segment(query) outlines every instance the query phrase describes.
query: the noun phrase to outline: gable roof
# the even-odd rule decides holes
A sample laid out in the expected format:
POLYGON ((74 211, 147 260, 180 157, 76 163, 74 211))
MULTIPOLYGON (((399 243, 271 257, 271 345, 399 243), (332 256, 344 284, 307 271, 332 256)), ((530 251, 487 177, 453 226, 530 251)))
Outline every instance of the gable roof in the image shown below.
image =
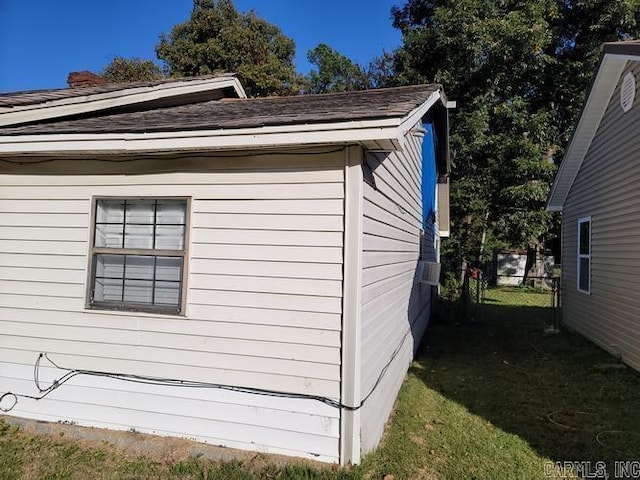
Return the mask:
POLYGON ((33 153, 92 150, 143 151, 162 151, 189 148, 255 148, 267 145, 312 145, 361 142, 369 148, 392 149, 402 148, 404 135, 438 102, 446 105, 446 99, 440 85, 432 84, 363 91, 314 95, 246 99, 230 99, 156 108, 152 110, 92 113, 78 118, 43 121, 24 125, 0 127, 0 153, 33 153))
POLYGON ((112 111, 124 107, 135 105, 149 109, 169 105, 218 99, 226 97, 246 98, 246 94, 239 81, 233 74, 192 77, 177 79, 165 79, 149 82, 136 82, 125 84, 110 84, 88 87, 43 90, 7 93, 0 93, 0 126, 16 125, 108 110, 112 111))
POLYGON ((628 60, 640 60, 640 40, 620 42, 606 43, 597 73, 592 83, 589 94, 562 161, 550 192, 547 203, 547 211, 562 211, 567 197, 598 128, 614 91, 628 60))

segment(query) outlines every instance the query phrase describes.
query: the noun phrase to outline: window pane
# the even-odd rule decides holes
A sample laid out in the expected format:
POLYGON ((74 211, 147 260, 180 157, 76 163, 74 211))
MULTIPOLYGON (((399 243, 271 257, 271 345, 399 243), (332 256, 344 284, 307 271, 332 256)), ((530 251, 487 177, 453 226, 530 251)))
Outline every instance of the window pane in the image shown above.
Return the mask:
POLYGON ((155 293, 155 304, 158 305, 172 306, 179 307, 180 303, 180 284, 176 282, 156 282, 155 293))
POLYGON ((122 278, 124 273, 124 255, 108 255, 98 254, 96 257, 96 277, 115 278, 122 278))
POLYGON ((121 279, 96 278, 94 289, 94 293, 93 300, 99 302, 122 302, 123 284, 121 279))
POLYGON ((173 201, 169 200, 157 200, 156 221, 159 224, 164 224, 185 225, 186 221, 186 201, 182 200, 173 201))
POLYGON ((160 280, 177 282, 181 282, 182 274, 182 265, 183 259, 180 257, 156 257, 156 280, 160 280))
POLYGON ((126 279, 124 285, 124 302, 130 303, 151 305, 153 297, 153 281, 126 279))
POLYGON ((579 253, 583 255, 588 255, 590 252, 590 221, 586 221, 579 224, 579 253))
POLYGON ((155 200, 127 200, 126 205, 126 220, 127 224, 145 224, 149 225, 154 223, 154 216, 155 200))
POLYGON ((126 224, 124 248, 153 249, 153 225, 142 225, 126 224))
POLYGON ((579 258, 579 290, 586 291, 590 291, 590 258, 579 258))
POLYGON ((183 250, 184 246, 184 226, 157 225, 156 228, 156 243, 155 248, 158 249, 183 250))
POLYGON ((98 200, 97 204, 96 219, 96 223, 117 223, 122 224, 124 221, 124 200, 98 200))
POLYGON ((154 277, 154 257, 150 256, 126 256, 126 279, 147 280, 153 281, 154 277))
POLYGON ((96 210, 96 220, 94 245, 99 247, 122 248, 122 236, 124 217, 124 201, 118 200, 98 200, 96 210))
POLYGON ((123 224, 96 224, 94 245, 98 247, 117 248, 122 248, 123 244, 123 224))
POLYGON ((96 270, 93 295, 93 300, 99 302, 122 302, 123 289, 124 255, 96 255, 96 270))
POLYGON ((578 288, 583 291, 588 292, 591 286, 590 283, 590 266, 591 261, 587 258, 579 258, 580 266, 580 277, 578 280, 578 288))

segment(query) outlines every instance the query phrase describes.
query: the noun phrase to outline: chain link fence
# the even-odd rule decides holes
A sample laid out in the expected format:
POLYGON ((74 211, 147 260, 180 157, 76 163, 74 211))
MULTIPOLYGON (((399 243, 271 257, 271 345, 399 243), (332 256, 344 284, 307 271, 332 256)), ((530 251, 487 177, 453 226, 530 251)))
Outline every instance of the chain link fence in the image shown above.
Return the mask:
POLYGON ((479 268, 470 268, 453 275, 446 275, 441 290, 441 303, 444 309, 443 314, 451 320, 462 323, 481 322, 491 311, 495 307, 503 306, 507 307, 531 307, 544 323, 546 329, 550 331, 558 330, 560 323, 561 301, 560 278, 556 276, 526 276, 486 274, 479 268))

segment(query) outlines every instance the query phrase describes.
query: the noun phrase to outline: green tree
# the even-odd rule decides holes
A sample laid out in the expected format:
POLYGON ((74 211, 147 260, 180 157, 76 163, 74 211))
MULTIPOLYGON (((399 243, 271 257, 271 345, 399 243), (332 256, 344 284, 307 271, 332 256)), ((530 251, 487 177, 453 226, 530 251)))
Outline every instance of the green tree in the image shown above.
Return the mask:
POLYGON ((250 96, 261 96, 294 93, 298 90, 299 77, 296 73, 294 65, 295 43, 283 34, 279 28, 258 17, 253 11, 245 13, 238 12, 231 0, 194 0, 194 6, 190 18, 186 22, 175 25, 169 35, 162 34, 156 49, 157 57, 164 61, 171 76, 193 76, 229 72, 236 73, 250 96))
POLYGON ((451 144, 454 164, 452 175, 452 235, 448 250, 459 260, 477 258, 486 248, 486 241, 497 245, 538 250, 553 234, 554 217, 543 210, 557 162, 561 157, 599 55, 601 43, 638 35, 638 0, 409 0, 403 7, 393 9, 394 26, 402 31, 403 44, 393 55, 394 81, 400 83, 436 82, 444 85, 449 97, 458 101, 458 109, 452 112, 451 144))
POLYGON ((308 75, 309 86, 308 89, 309 93, 343 92, 353 90, 362 90, 370 87, 370 81, 362 67, 326 44, 320 44, 308 52, 307 57, 309 62, 317 67, 317 70, 311 70, 308 75))
POLYGON ((120 83, 137 82, 154 81, 163 78, 163 73, 161 68, 151 60, 145 60, 137 58, 130 58, 116 57, 101 71, 101 75, 108 83, 120 83))
POLYGON ((413 82, 403 77, 402 73, 404 69, 398 67, 400 63, 399 59, 402 51, 400 48, 396 52, 383 50, 382 54, 371 60, 368 66, 366 74, 370 84, 374 88, 382 88, 406 85, 413 82))
POLYGON ((560 159, 584 102, 591 78, 597 67, 600 58, 602 43, 640 37, 640 0, 607 0, 563 1, 557 0, 557 14, 550 21, 551 40, 547 46, 546 53, 550 59, 541 81, 537 99, 538 103, 545 105, 553 112, 554 139, 558 146, 556 158, 560 159))

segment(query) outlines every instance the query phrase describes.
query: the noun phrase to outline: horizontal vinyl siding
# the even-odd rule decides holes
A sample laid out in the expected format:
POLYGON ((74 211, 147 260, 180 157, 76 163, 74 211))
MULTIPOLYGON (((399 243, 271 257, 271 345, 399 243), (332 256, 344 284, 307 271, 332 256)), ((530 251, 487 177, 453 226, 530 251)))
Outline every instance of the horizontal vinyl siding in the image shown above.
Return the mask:
POLYGON ((362 327, 362 395, 366 396, 372 391, 382 371, 386 369, 384 376, 362 408, 361 419, 362 453, 370 452, 378 443, 398 392, 428 320, 429 292, 415 282, 415 273, 420 251, 421 209, 421 140, 409 135, 407 151, 400 153, 392 153, 385 157, 380 154, 368 154, 368 163, 374 170, 375 188, 368 184, 364 184, 362 327))
POLYGON ((632 62, 624 71, 567 199, 563 214, 563 253, 564 321, 573 328, 640 371, 640 298, 632 293, 640 289, 640 278, 637 274, 640 269, 640 192, 638 188, 640 181, 640 139, 637 134, 640 118, 639 91, 633 108, 625 115, 620 105, 620 87, 623 75, 632 70, 640 87, 640 63, 632 62), (591 216, 592 240, 591 271, 591 291, 589 295, 578 292, 576 284, 577 266, 577 232, 578 218, 591 216))
MULTIPOLYGON (((299 170, 279 166, 292 163, 291 156, 266 158, 259 166, 254 158, 234 159, 233 171, 200 168, 198 172, 102 176, 0 176, 0 384, 6 389, 33 395, 33 365, 39 352, 46 352, 63 367, 124 373, 248 387, 340 399, 340 378, 343 213, 344 195, 342 155, 301 155, 299 170), (185 317, 85 309, 85 299, 92 196, 191 196, 187 302, 185 317)), ((116 380, 79 376, 40 402, 22 399, 12 413, 26 417, 190 437, 221 445, 338 462, 339 411, 315 400, 293 400, 216 390, 134 385, 116 380)), ((54 368, 46 375, 61 376, 54 368)))
MULTIPOLYGON (((131 430, 169 436, 184 436, 216 445, 297 456, 309 456, 322 461, 335 462, 335 437, 338 433, 338 422, 331 420, 333 408, 324 405, 285 399, 274 400, 268 397, 258 397, 236 392, 143 385, 102 378, 77 376, 40 402, 21 401, 19 416, 53 422, 66 421, 81 425, 122 430, 131 430), (185 434, 185 427, 189 428, 189 435, 185 434)), ((32 366, 4 363, 0 364, 3 385, 14 391, 33 391, 32 366)), ((46 378, 53 377, 57 372, 45 368, 42 372, 46 378)))

